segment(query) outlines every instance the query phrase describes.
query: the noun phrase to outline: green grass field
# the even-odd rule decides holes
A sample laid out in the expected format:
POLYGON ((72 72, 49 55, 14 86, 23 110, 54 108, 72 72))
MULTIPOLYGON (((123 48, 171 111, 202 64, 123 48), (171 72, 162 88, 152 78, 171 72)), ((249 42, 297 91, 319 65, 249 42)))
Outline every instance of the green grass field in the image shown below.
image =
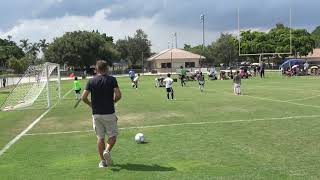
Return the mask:
MULTIPOLYGON (((33 179, 138 179, 245 179, 320 179, 320 120, 320 103, 319 99, 320 93, 319 79, 315 77, 299 77, 287 78, 275 73, 268 74, 266 79, 255 78, 243 81, 242 90, 243 95, 239 96, 232 95, 232 81, 207 81, 205 93, 200 93, 196 82, 188 82, 187 87, 181 87, 177 82, 174 87, 176 95, 176 101, 166 101, 165 88, 154 88, 154 77, 142 77, 139 90, 130 88, 129 78, 117 78, 123 94, 123 99, 116 105, 120 132, 117 144, 112 153, 115 164, 105 169, 99 169, 95 135, 92 131, 91 115, 88 107, 82 104, 76 109, 72 109, 75 102, 73 92, 66 95, 64 100, 60 102, 33 128, 0 157, 0 179, 33 179), (148 143, 144 144, 136 144, 133 139, 135 134, 140 132, 144 133, 148 143), (67 132, 63 133, 49 134, 56 132, 67 132)), ((0 149, 30 124, 34 120, 43 113, 45 109, 34 110, 30 109, 10 112, 0 112, 0 149)), ((72 81, 64 81, 62 87, 64 96, 72 87, 72 81)), ((7 95, 7 91, 0 91, 1 100, 7 95)), ((82 81, 83 87, 86 82, 82 81)))

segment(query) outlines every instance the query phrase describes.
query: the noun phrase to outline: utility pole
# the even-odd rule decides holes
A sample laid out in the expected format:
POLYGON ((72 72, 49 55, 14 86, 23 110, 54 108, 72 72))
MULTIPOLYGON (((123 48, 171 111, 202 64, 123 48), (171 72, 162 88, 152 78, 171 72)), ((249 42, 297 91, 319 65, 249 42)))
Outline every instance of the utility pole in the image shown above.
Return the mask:
POLYGON ((174 33, 175 41, 175 46, 176 44, 175 48, 178 48, 177 33, 177 32, 174 33))

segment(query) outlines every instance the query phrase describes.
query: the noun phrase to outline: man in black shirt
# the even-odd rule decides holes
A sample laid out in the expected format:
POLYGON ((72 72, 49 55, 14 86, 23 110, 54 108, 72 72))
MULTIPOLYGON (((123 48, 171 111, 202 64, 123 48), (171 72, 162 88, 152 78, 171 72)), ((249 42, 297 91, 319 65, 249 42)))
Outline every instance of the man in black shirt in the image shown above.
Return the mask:
POLYGON ((265 77, 265 63, 262 61, 260 64, 260 77, 263 78, 265 77))
POLYGON ((107 64, 104 60, 99 60, 96 64, 96 68, 97 76, 89 80, 85 89, 82 96, 82 100, 88 105, 92 108, 93 120, 93 126, 96 133, 98 139, 97 143, 98 145, 98 149, 101 162, 99 164, 100 168, 106 167, 112 163, 110 153, 115 143, 118 134, 117 121, 118 120, 115 114, 114 104, 121 99, 121 94, 116 78, 111 76, 107 75, 107 64), (105 135, 109 136, 108 137, 108 142, 105 146, 105 135), (91 102, 88 98, 88 96, 91 92, 91 102))

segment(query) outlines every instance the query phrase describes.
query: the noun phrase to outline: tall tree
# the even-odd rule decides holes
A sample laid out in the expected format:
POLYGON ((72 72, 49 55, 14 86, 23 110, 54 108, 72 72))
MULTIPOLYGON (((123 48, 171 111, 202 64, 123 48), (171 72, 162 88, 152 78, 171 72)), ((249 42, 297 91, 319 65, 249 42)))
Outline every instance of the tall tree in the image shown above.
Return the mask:
POLYGON ((20 46, 26 54, 29 50, 30 46, 29 39, 23 39, 19 41, 21 42, 20 46))
POLYGON ((315 42, 315 47, 320 48, 320 26, 316 27, 316 29, 312 32, 312 36, 315 42))
POLYGON ((45 57, 46 61, 54 62, 62 64, 66 63, 70 65, 79 66, 90 66, 94 64, 99 59, 103 59, 107 61, 111 64, 113 60, 117 59, 119 55, 118 51, 116 50, 114 45, 110 37, 109 38, 105 35, 95 31, 91 32, 85 31, 76 31, 72 32, 68 32, 61 37, 57 38, 50 44, 45 52, 45 57))
POLYGON ((19 59, 23 57, 24 56, 24 52, 23 51, 15 42, 7 40, 8 39, 1 39, 0 37, 0 62, 2 66, 6 66, 9 59, 13 57, 19 59))
MULTIPOLYGON (((241 32, 241 53, 251 54, 268 53, 290 53, 290 28, 283 25, 284 24, 278 23, 275 28, 271 29, 268 33, 255 31, 245 31, 241 32)), ((302 29, 292 29, 292 52, 295 57, 308 55, 308 53, 312 51, 315 46, 314 39, 310 36, 312 35, 306 31, 308 30, 302 29)), ((285 54, 283 55, 279 55, 280 59, 284 59, 286 57, 290 54, 285 54)))
POLYGON ((201 61, 200 63, 203 65, 204 64, 214 64, 214 59, 215 59, 209 51, 210 51, 210 46, 205 46, 203 49, 203 45, 199 45, 192 47, 192 46, 188 44, 184 44, 184 50, 197 54, 204 56, 206 59, 201 61))
POLYGON ((238 43, 237 39, 230 34, 226 33, 227 34, 222 33, 218 39, 210 46, 209 45, 209 50, 210 56, 215 57, 216 61, 215 63, 222 63, 228 66, 235 63, 239 59, 238 52, 238 43))
POLYGON ((116 47, 117 49, 120 53, 120 58, 124 60, 127 60, 128 61, 129 52, 128 51, 128 42, 127 38, 125 39, 119 39, 116 43, 116 47))
POLYGON ((148 36, 143 30, 139 29, 138 29, 134 35, 133 37, 128 37, 124 39, 120 40, 117 41, 117 48, 121 53, 121 57, 124 59, 128 60, 131 65, 135 65, 139 64, 140 61, 141 63, 142 56, 143 54, 144 59, 150 57, 151 53, 151 42, 152 41, 148 40, 148 36))
POLYGON ((39 43, 31 43, 29 51, 26 53, 31 55, 35 58, 36 58, 38 53, 40 52, 40 50, 39 43))
POLYGON ((39 47, 42 53, 43 52, 44 53, 48 47, 49 45, 49 43, 47 43, 46 39, 40 39, 39 42, 39 47))
POLYGON ((10 40, 11 42, 12 37, 13 36, 9 35, 7 37, 9 42, 10 40))
POLYGON ((297 29, 293 31, 293 54, 297 57, 306 56, 311 52, 313 52, 313 50, 315 47, 315 42, 311 35, 307 30, 303 29, 297 29))

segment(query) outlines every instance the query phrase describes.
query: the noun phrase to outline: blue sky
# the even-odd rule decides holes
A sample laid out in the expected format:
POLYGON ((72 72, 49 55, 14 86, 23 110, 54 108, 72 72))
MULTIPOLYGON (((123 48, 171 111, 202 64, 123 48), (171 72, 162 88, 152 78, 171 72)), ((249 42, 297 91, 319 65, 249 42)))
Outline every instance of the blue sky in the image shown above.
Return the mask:
POLYGON ((199 17, 203 12, 206 16, 206 43, 210 43, 218 37, 221 32, 237 33, 237 8, 240 8, 241 28, 251 28, 265 31, 279 22, 289 25, 289 8, 292 7, 292 23, 294 28, 305 28, 311 31, 320 24, 320 0, 251 0, 0 0, 0 37, 13 36, 14 40, 19 41, 19 39, 27 38, 34 41, 45 38, 52 42, 53 37, 61 36, 64 32, 78 30, 88 30, 97 29, 115 37, 115 39, 123 38, 128 35, 132 35, 137 28, 142 28, 149 36, 152 42, 154 51, 159 51, 168 47, 168 41, 172 41, 172 34, 177 31, 178 37, 178 46, 182 48, 184 43, 193 45, 201 43, 202 39, 202 31, 199 17))

